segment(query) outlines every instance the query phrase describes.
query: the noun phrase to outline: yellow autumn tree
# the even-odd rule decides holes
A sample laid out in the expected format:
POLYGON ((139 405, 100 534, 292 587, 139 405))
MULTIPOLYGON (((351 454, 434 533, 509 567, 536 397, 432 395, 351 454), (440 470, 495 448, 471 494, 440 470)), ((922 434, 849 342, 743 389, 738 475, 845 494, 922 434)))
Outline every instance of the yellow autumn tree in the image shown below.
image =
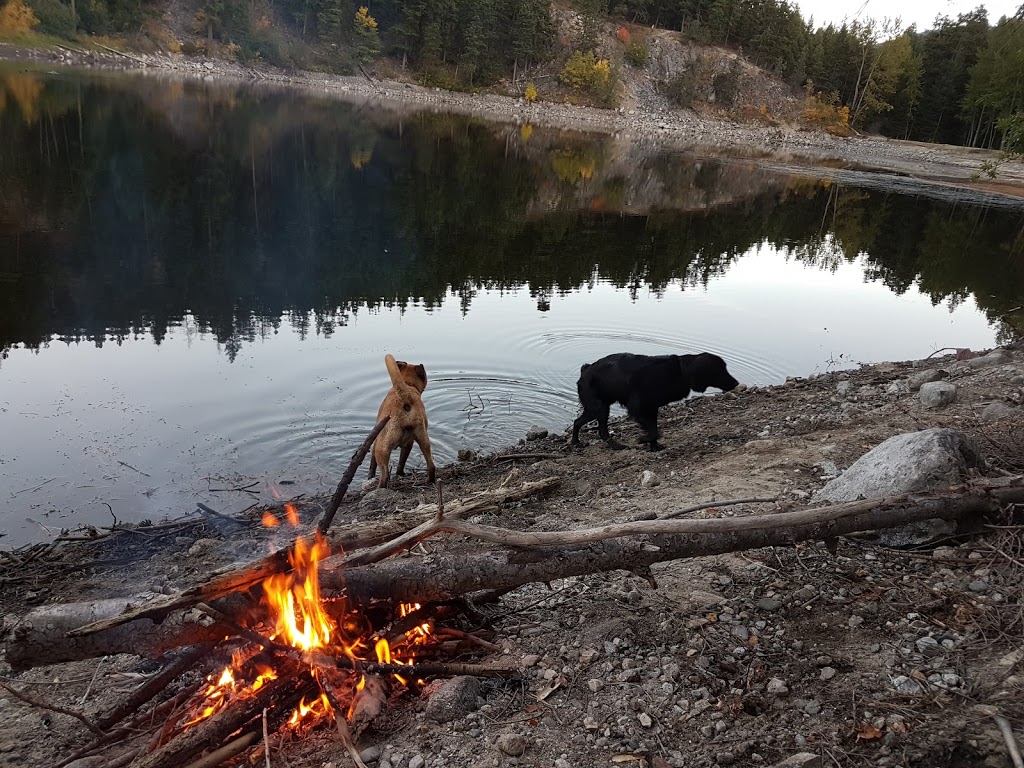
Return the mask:
POLYGON ((368 7, 364 6, 359 8, 355 15, 354 25, 356 39, 355 52, 359 61, 365 63, 375 58, 380 54, 381 48, 378 32, 378 22, 370 15, 368 7))
POLYGON ((32 30, 39 23, 32 11, 23 0, 9 0, 6 4, 0 7, 0 33, 16 35, 24 34, 32 30))

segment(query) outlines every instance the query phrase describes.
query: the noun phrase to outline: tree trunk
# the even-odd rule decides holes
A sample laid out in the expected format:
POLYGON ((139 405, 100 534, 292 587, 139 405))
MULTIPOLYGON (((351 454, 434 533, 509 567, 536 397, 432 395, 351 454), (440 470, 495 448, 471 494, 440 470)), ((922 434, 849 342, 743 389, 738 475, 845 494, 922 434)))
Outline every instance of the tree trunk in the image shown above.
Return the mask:
MULTIPOLYGON (((321 587, 326 590, 344 590, 350 601, 365 603, 375 598, 410 602, 435 602, 483 590, 508 590, 521 585, 619 569, 647 575, 652 563, 774 546, 790 546, 799 541, 830 539, 852 533, 896 527, 931 518, 973 520, 998 513, 1006 503, 1024 503, 1024 478, 1014 476, 940 494, 875 499, 766 515, 709 519, 666 519, 617 524, 591 529, 560 532, 517 532, 460 522, 431 521, 402 537, 398 545, 382 547, 381 556, 445 529, 510 546, 467 554, 442 552, 423 558, 394 559, 368 565, 346 566, 343 558, 331 558, 321 563, 321 587)), ((221 625, 204 626, 196 611, 154 612, 164 620, 158 626, 149 618, 124 618, 125 598, 86 604, 57 605, 34 610, 16 626, 6 648, 8 663, 21 668, 125 652, 154 657, 173 647, 218 639, 235 633, 221 625), (70 628, 109 618, 96 634, 67 637, 70 628)), ((242 616, 251 602, 242 594, 217 599, 212 605, 232 617, 242 616)))

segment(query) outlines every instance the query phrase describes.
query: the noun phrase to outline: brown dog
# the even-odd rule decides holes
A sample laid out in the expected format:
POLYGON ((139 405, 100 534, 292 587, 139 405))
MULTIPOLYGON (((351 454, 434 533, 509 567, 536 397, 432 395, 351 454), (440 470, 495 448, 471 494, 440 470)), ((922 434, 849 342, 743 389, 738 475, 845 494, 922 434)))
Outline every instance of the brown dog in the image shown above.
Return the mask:
POLYGON ((394 448, 401 448, 396 474, 403 477, 405 465, 414 442, 419 445, 426 461, 429 482, 434 484, 436 471, 432 458, 426 411, 420 395, 428 383, 424 365, 411 365, 403 361, 396 361, 392 354, 386 354, 385 361, 392 383, 392 388, 382 402, 377 415, 378 422, 386 416, 391 418, 374 442, 368 476, 373 478, 379 464, 381 473, 378 487, 387 487, 390 479, 389 459, 394 448))

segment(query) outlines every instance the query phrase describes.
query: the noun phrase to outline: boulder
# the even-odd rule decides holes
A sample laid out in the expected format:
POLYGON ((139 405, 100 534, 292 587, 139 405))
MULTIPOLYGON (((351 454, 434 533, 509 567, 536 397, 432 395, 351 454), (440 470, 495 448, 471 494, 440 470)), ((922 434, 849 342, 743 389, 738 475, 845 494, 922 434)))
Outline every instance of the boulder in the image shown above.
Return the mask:
MULTIPOLYGON (((862 498, 883 497, 946 488, 963 480, 969 467, 980 466, 984 462, 977 450, 961 432, 944 428, 934 428, 926 430, 894 436, 874 448, 855 462, 839 477, 829 482, 812 497, 814 501, 846 502, 862 498)), ((939 520, 928 520, 899 528, 878 532, 878 541, 885 546, 898 547, 922 544, 938 536, 948 535, 955 530, 955 523, 939 520)))
POLYGON ((925 384, 941 380, 949 377, 949 373, 941 369, 929 369, 913 375, 908 378, 907 383, 911 391, 918 391, 925 384))
POLYGON ((1001 348, 997 348, 982 356, 965 361, 966 365, 975 369, 1008 364, 1013 360, 1011 354, 1006 350, 1001 348))
POLYGON ((922 405, 927 408, 935 408, 942 407, 951 403, 955 400, 958 388, 954 385, 944 381, 934 381, 922 385, 919 392, 919 399, 922 405))

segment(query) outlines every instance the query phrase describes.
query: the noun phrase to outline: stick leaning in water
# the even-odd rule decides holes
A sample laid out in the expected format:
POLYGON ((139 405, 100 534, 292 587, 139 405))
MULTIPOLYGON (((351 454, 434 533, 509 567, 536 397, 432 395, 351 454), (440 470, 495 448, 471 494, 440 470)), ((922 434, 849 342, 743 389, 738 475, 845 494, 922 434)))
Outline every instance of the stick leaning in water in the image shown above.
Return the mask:
POLYGON ((376 438, 389 421, 391 416, 384 416, 377 424, 357 450, 352 459, 336 490, 329 507, 319 526, 320 533, 325 534, 331 524, 344 496, 358 469, 376 438))

